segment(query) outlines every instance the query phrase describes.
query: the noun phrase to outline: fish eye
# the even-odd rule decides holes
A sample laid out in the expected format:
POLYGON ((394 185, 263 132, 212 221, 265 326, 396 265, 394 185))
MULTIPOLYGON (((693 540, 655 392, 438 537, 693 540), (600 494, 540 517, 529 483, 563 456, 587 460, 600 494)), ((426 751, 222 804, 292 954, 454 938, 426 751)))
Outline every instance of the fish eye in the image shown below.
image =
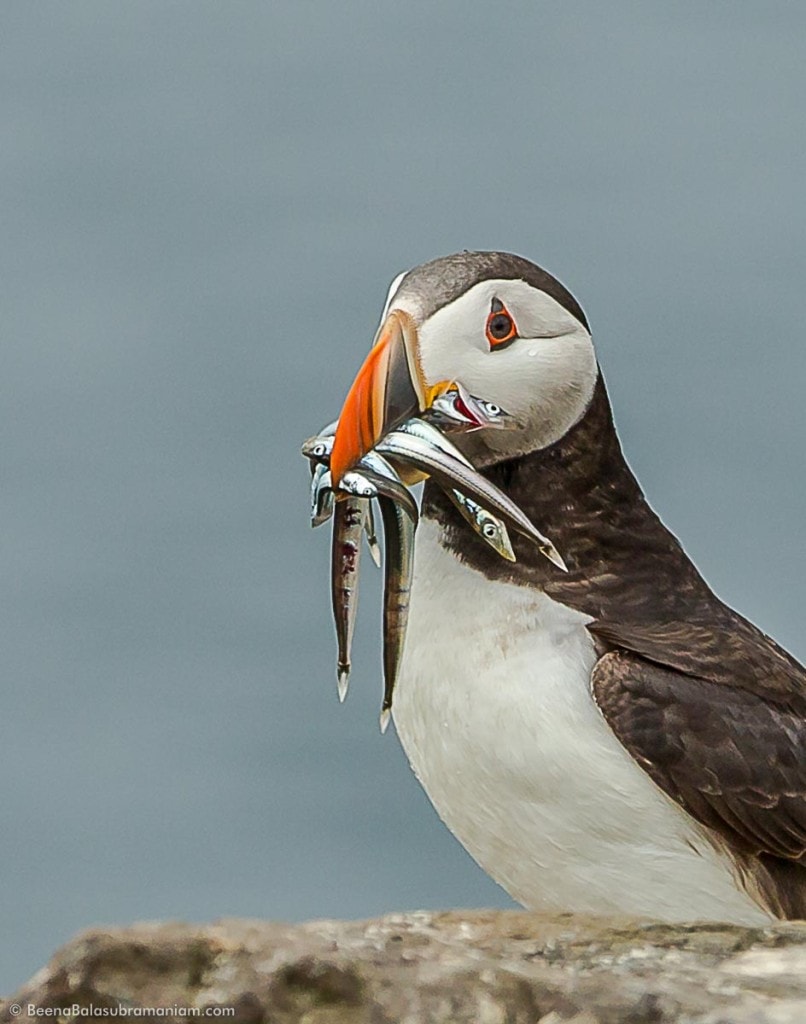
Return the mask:
POLYGON ((325 445, 321 443, 317 444, 312 450, 314 455, 325 455, 325 445))
POLYGON ((492 349, 500 348, 512 342, 518 337, 516 325, 511 315, 501 301, 494 298, 491 305, 491 310, 486 323, 486 338, 492 349))
POLYGON ((487 522, 483 527, 483 532, 485 537, 490 538, 495 537, 496 531, 494 524, 487 522))
POLYGON ((487 413, 491 415, 496 415, 500 414, 501 410, 496 404, 490 402, 486 402, 485 405, 487 413))

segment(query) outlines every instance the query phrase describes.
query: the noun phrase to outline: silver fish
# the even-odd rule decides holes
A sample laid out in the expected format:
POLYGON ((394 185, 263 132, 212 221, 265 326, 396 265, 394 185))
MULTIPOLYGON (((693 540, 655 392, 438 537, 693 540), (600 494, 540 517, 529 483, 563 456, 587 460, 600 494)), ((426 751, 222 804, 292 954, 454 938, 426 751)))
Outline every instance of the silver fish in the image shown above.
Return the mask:
POLYGON ((507 413, 497 404, 477 397, 469 393, 460 382, 455 382, 456 395, 453 400, 456 408, 465 410, 484 427, 506 428, 514 425, 514 418, 507 413))
POLYGON ((433 401, 431 406, 424 415, 431 421, 439 424, 442 429, 449 430, 474 430, 479 429, 479 424, 473 421, 456 403, 457 392, 450 391, 437 396, 433 401))
POLYGON ((383 652, 384 692, 380 720, 381 733, 385 733, 390 720, 394 687, 396 683, 404 646, 408 618, 409 600, 412 578, 415 528, 411 519, 395 501, 383 495, 379 500, 383 520, 386 555, 384 581, 383 618, 383 652))
POLYGON ((370 501, 367 506, 367 516, 365 524, 365 536, 370 555, 375 565, 380 568, 382 562, 380 546, 377 535, 373 503, 370 501))
POLYGON ((379 495, 385 495, 401 505, 416 527, 419 517, 419 510, 415 499, 407 487, 403 484, 394 468, 381 456, 377 452, 373 451, 368 453, 360 460, 359 465, 362 475, 368 480, 374 484, 379 495))
POLYGON ((515 425, 514 418, 496 404, 471 395, 460 382, 454 382, 453 386, 435 398, 430 409, 423 415, 441 425, 444 429, 470 431, 491 427, 501 429, 515 425))
POLYGON ((378 490, 374 483, 369 480, 366 476, 356 470, 351 470, 343 474, 343 475, 338 485, 338 489, 354 497, 363 498, 376 498, 378 495, 378 490))
POLYGON ((456 489, 450 489, 446 492, 452 500, 462 515, 480 537, 488 543, 499 555, 512 562, 517 561, 514 553, 506 526, 503 522, 491 513, 456 489))
POLYGON ((475 399, 480 406, 488 421, 485 426, 501 428, 505 429, 515 425, 514 417, 496 404, 482 399, 475 399))
MULTIPOLYGON (((343 476, 338 488, 354 497, 370 499, 377 498, 382 491, 364 472, 350 471, 343 476)), ((364 531, 370 553, 374 563, 379 568, 381 564, 381 553, 376 534, 372 501, 368 500, 366 510, 366 517, 364 523, 364 531)))
POLYGON ((382 476, 401 484, 402 486, 402 481, 399 475, 390 462, 373 449, 364 455, 360 461, 359 465, 364 469, 369 469, 382 476))
POLYGON ((302 454, 310 460, 312 468, 318 462, 329 463, 330 455, 333 447, 334 439, 332 435, 325 435, 316 435, 308 439, 302 444, 301 449, 302 454))
POLYGON ((472 464, 457 447, 434 426, 419 418, 411 418, 396 428, 396 432, 411 435, 423 441, 437 451, 441 452, 450 458, 457 460, 470 469, 474 469, 472 464))
POLYGON ((338 648, 337 678, 339 699, 342 703, 346 697, 351 666, 350 654, 357 608, 362 533, 364 529, 367 512, 368 499, 346 496, 335 502, 332 542, 331 575, 331 593, 338 648))
POLYGON ((311 484, 311 527, 317 527, 329 520, 333 513, 333 505, 334 499, 330 472, 326 463, 314 463, 311 484))
POLYGON ((444 488, 457 489, 495 513, 508 525, 537 543, 540 551, 554 564, 565 572, 567 567, 551 541, 540 532, 513 501, 491 482, 459 459, 448 455, 443 450, 437 451, 421 438, 408 433, 393 430, 375 447, 381 453, 411 464, 428 473, 444 488))

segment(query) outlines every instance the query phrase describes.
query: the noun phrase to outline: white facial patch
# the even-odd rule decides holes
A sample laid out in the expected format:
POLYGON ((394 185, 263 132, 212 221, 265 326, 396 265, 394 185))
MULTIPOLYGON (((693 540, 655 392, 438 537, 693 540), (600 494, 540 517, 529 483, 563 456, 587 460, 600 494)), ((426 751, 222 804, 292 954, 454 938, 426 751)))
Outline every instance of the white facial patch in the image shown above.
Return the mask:
MULTIPOLYGON (((420 365, 428 385, 457 379, 477 397, 496 403, 517 419, 521 429, 515 431, 485 432, 484 442, 502 453, 513 455, 552 444, 581 418, 591 399, 598 373, 591 335, 582 323, 551 296, 521 280, 490 279, 482 281, 418 325, 420 365), (494 298, 501 302, 515 322, 519 338, 501 349, 491 348, 485 333, 494 298)), ((398 303, 391 299, 390 308, 406 308, 403 299, 398 303)), ((416 317, 415 309, 405 310, 416 317)))

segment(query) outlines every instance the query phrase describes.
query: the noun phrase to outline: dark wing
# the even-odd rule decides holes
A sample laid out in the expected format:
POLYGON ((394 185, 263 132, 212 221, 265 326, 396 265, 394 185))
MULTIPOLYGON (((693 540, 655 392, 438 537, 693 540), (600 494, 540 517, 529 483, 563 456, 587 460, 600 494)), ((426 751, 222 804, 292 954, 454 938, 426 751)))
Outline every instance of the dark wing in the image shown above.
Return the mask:
POLYGON ((697 819, 727 839, 732 848, 745 853, 797 860, 806 856, 806 724, 796 679, 791 694, 771 699, 749 689, 691 676, 627 650, 613 650, 601 657, 594 668, 591 681, 594 698, 615 735, 659 787, 697 819))

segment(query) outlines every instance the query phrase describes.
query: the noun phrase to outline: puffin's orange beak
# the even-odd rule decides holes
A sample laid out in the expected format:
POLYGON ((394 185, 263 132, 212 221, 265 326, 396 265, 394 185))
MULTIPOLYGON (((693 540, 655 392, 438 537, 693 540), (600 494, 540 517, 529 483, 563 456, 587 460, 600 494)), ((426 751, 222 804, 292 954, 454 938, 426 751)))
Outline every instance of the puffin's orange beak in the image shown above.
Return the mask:
POLYGON ((334 487, 349 470, 387 434, 413 415, 428 408, 430 395, 424 383, 418 361, 418 342, 416 325, 408 314, 400 310, 393 310, 380 327, 373 346, 349 390, 340 415, 330 459, 330 469, 334 487))

